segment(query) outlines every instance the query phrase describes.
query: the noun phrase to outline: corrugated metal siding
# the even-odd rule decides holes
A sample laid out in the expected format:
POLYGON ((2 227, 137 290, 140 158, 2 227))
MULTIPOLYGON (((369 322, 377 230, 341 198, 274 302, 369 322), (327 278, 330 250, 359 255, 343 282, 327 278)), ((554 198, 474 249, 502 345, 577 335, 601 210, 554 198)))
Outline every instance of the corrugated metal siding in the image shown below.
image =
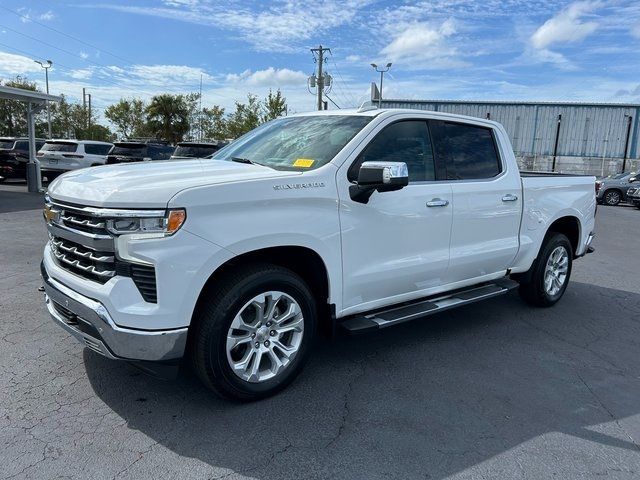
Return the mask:
POLYGON ((520 103, 496 102, 429 101, 397 100, 382 101, 383 107, 390 108, 407 108, 438 111, 482 118, 489 118, 502 124, 509 135, 516 155, 547 156, 553 154, 558 119, 558 115, 562 115, 557 152, 558 156, 602 157, 607 158, 623 158, 628 121, 628 116, 632 116, 632 125, 627 158, 638 158, 640 128, 638 128, 638 117, 640 113, 640 105, 543 103, 525 102, 520 103))

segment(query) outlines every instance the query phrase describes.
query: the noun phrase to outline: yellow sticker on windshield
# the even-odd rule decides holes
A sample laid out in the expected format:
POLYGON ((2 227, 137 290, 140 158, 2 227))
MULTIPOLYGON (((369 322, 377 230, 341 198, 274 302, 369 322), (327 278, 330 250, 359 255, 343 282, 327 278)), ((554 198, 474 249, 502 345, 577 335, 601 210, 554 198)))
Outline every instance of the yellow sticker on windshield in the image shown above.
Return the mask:
POLYGON ((299 158, 298 157, 293 164, 294 167, 309 168, 314 164, 315 160, 311 159, 299 158))

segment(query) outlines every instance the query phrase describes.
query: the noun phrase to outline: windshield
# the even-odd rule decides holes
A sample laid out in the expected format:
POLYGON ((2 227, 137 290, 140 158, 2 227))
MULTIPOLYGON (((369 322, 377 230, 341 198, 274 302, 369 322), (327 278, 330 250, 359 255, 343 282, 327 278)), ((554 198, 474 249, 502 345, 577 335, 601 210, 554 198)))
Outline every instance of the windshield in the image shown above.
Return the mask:
POLYGON ((280 170, 305 170, 314 169, 326 164, 373 118, 365 116, 323 115, 283 118, 274 120, 255 129, 219 151, 211 158, 218 160, 244 159, 280 170))
POLYGON ((173 154, 173 156, 178 157, 182 157, 203 158, 219 150, 219 147, 215 146, 195 145, 179 145, 173 154))
POLYGON ((75 152, 77 147, 77 143, 70 143, 72 142, 64 143, 60 142, 52 143, 46 142, 41 149, 43 151, 67 152, 75 152))
POLYGON ((144 157, 146 152, 146 145, 142 144, 115 144, 109 153, 109 155, 115 155, 129 157, 144 157))

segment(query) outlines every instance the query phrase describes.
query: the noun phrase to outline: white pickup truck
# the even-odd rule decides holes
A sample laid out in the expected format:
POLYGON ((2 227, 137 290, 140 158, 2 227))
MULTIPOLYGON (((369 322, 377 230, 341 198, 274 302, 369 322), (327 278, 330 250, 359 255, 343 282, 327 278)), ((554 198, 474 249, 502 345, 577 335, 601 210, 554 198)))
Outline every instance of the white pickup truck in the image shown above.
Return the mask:
POLYGON ((247 400, 269 396, 292 382, 308 358, 313 340, 319 330, 357 332, 378 329, 519 289, 524 299, 535 306, 551 306, 561 298, 569 281, 573 260, 591 251, 596 207, 594 177, 520 173, 504 128, 492 121, 433 112, 367 109, 293 115, 264 124, 207 159, 110 166, 66 173, 50 185, 44 213, 50 237, 44 251, 42 267, 48 309, 55 321, 91 349, 112 359, 170 364, 187 355, 203 382, 220 395, 247 400))

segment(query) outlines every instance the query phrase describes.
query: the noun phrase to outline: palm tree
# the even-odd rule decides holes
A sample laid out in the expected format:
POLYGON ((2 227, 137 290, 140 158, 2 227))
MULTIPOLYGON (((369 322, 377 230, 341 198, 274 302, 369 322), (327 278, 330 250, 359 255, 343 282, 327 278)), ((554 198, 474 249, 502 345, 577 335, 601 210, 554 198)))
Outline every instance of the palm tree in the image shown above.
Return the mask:
POLYGON ((148 121, 149 127, 156 137, 166 140, 174 144, 180 142, 189 129, 189 109, 186 101, 183 95, 162 94, 153 97, 147 109, 148 121))

